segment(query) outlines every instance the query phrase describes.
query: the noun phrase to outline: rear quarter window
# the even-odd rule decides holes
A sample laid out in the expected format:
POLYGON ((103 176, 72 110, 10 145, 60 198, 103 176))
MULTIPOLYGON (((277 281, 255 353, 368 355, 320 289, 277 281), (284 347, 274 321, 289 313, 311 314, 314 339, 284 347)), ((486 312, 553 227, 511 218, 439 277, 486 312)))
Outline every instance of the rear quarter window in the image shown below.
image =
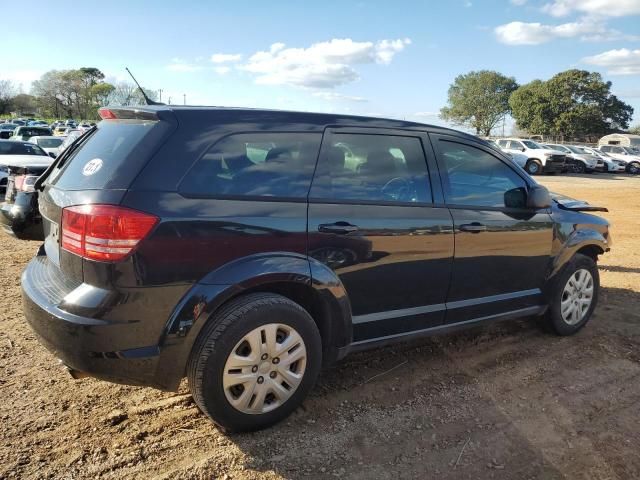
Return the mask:
POLYGON ((171 127, 164 122, 135 120, 108 120, 100 123, 95 131, 89 133, 90 137, 58 168, 52 173, 48 182, 58 188, 70 190, 101 189, 114 189, 127 188, 158 146, 171 127))

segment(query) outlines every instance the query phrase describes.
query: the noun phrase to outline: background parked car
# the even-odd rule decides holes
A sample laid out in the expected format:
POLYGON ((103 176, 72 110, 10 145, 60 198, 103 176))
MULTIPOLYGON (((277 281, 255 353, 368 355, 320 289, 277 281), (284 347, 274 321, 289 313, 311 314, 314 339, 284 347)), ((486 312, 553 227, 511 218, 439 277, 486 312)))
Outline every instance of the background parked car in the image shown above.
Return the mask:
POLYGON ((66 137, 56 136, 34 136, 29 139, 30 143, 34 143, 39 146, 53 158, 56 158, 60 145, 62 144, 66 137))
POLYGON ((73 130, 69 130, 61 145, 58 148, 57 155, 59 155, 74 142, 77 138, 81 136, 84 132, 80 130, 75 129, 73 130))
MULTIPOLYGON (((564 153, 571 164, 575 173, 593 173, 598 167, 598 158, 594 156, 583 153, 576 149, 574 150, 567 145, 551 144, 547 144, 547 146, 553 149, 564 153)), ((601 161, 601 169, 603 165, 601 161)))
POLYGON ((603 171, 611 173, 622 172, 626 172, 627 162, 623 160, 619 160, 612 157, 606 153, 598 150, 594 148, 586 146, 579 146, 577 147, 588 153, 597 157, 604 162, 604 166, 603 171))
POLYGON ((11 165, 20 165, 32 163, 37 164, 49 164, 53 161, 41 147, 29 142, 21 142, 6 140, 0 140, 0 195, 6 194, 6 187, 8 180, 9 173, 8 168, 11 165))
POLYGON ((520 153, 527 156, 527 162, 524 168, 529 174, 534 175, 542 173, 552 173, 561 172, 566 170, 566 156, 562 151, 548 150, 531 140, 515 138, 501 139, 496 143, 507 153, 520 153))
POLYGON ((640 174, 640 153, 633 148, 616 145, 601 145, 599 150, 608 154, 615 159, 622 160, 627 162, 627 172, 633 174, 640 174))
POLYGON ((0 139, 6 139, 10 138, 15 130, 19 125, 18 125, 14 123, 5 123, 1 125, 0 126, 0 139))
POLYGON ((43 127, 21 126, 16 128, 11 137, 11 140, 16 141, 28 141, 31 137, 36 136, 50 136, 52 133, 48 127, 43 127))

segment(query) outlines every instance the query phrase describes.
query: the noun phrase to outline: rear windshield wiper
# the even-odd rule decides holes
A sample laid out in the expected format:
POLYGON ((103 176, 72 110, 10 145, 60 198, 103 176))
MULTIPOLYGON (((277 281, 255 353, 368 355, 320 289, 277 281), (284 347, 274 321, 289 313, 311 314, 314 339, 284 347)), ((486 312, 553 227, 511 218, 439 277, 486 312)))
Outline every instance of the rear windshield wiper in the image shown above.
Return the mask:
POLYGON ((34 184, 34 189, 38 191, 42 191, 44 182, 49 176, 54 169, 62 167, 66 161, 75 150, 88 139, 97 128, 97 126, 93 126, 80 136, 65 149, 43 173, 36 181, 34 184))

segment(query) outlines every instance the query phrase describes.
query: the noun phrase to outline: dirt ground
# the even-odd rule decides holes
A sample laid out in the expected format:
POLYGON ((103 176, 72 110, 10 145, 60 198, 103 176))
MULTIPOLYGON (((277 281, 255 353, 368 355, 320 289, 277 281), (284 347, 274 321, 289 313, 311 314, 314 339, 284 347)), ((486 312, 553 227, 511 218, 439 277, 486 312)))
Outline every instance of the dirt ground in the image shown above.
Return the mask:
POLYGON ((640 479, 640 197, 640 177, 601 175, 540 177, 551 190, 607 206, 613 227, 614 249, 600 260, 602 289, 599 306, 587 327, 575 337, 562 338, 543 333, 532 320, 498 324, 351 356, 323 374, 304 406, 285 422, 268 430, 252 434, 225 436, 198 411, 184 385, 179 394, 115 385, 91 379, 75 381, 60 369, 55 358, 37 342, 22 316, 19 286, 20 271, 37 249, 37 242, 20 242, 0 233, 0 419, 0 478, 242 478, 255 479, 298 478, 411 479, 415 478, 594 479, 640 479))

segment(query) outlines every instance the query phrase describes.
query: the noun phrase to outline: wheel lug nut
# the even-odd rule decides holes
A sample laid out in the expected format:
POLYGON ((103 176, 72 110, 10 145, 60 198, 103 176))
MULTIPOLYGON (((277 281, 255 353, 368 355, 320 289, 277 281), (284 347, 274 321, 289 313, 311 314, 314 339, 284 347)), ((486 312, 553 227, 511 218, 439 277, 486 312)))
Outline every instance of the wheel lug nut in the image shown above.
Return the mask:
POLYGON ((258 371, 258 366, 256 365, 255 364, 252 368, 252 372, 254 373, 258 371))
POLYGON ((262 360, 266 360, 268 357, 268 356, 266 353, 262 355, 261 358, 262 360))
POLYGON ((276 357, 274 358, 273 358, 272 362, 274 363, 272 364, 277 364, 279 363, 279 359, 280 358, 276 357))
POLYGON ((264 381, 264 379, 261 375, 259 378, 258 376, 257 382, 258 384, 262 384, 264 381))
POLYGON ((277 373, 275 371, 271 371, 273 372, 270 372, 270 378, 272 378, 272 379, 276 377, 277 373))

